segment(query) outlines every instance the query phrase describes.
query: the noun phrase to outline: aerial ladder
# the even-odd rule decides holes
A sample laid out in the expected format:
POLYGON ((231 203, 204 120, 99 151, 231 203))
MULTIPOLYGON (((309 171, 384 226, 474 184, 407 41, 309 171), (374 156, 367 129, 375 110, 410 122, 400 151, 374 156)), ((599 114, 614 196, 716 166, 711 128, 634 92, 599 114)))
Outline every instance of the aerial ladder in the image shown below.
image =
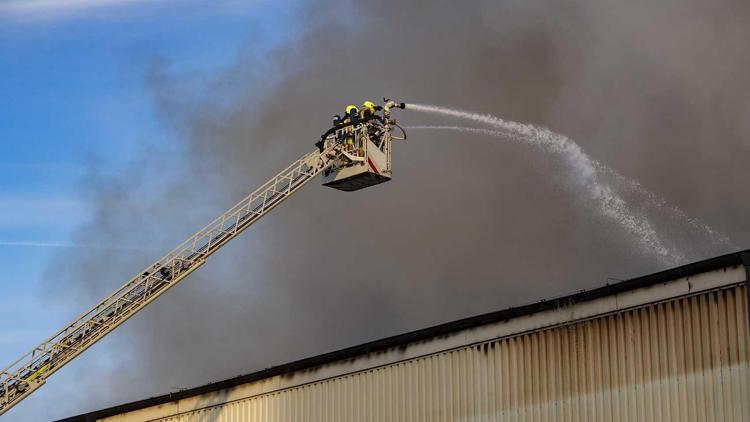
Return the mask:
POLYGON ((406 133, 390 115, 393 108, 405 108, 405 104, 384 99, 384 104, 369 115, 336 124, 320 137, 315 150, 303 156, 174 249, 136 275, 79 317, 0 372, 0 416, 43 385, 50 376, 204 264, 209 257, 304 186, 318 174, 323 173, 323 185, 346 191, 357 190, 390 180, 391 176, 391 141, 406 139, 406 133))

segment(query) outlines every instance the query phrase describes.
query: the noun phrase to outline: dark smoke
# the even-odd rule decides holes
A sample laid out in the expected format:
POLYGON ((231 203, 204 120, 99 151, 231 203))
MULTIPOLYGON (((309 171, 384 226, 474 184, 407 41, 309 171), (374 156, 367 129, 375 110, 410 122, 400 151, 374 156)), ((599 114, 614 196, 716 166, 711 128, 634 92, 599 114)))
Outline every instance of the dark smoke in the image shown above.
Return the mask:
MULTIPOLYGON (((168 63, 155 61, 146 74, 161 121, 182 141, 172 150, 144 151, 144 159, 120 180, 96 178, 86 190, 100 205, 96 218, 79 231, 81 242, 145 244, 164 252, 311 148, 316 136, 327 128, 329 117, 349 103, 386 96, 483 112, 543 125, 574 138, 593 156, 724 233, 740 246, 750 244, 750 196, 745 194, 750 148, 750 72, 750 3, 743 1, 567 1, 395 2, 312 3, 300 13, 296 40, 260 55, 249 41, 226 72, 201 78, 171 73, 168 63)), ((451 133, 414 132, 407 143, 394 145, 394 181, 361 192, 343 193, 312 184, 231 244, 202 269, 77 362, 68 372, 93 390, 85 399, 65 392, 66 384, 51 382, 47 394, 74 398, 61 416, 208 382, 413 329, 603 284, 608 276, 622 278, 659 270, 658 261, 636 249, 620 230, 584 207, 563 185, 565 167, 530 147, 451 133)), ((160 255, 152 251, 137 253, 108 250, 86 255, 68 251, 50 271, 57 281, 51 292, 70 291, 66 305, 76 311, 98 299, 160 255)), ((691 260, 728 252, 709 245, 684 245, 691 260)), ((439 123, 406 111, 399 116, 410 124, 439 123)), ((663 223, 659 233, 679 235, 683 228, 663 223)))

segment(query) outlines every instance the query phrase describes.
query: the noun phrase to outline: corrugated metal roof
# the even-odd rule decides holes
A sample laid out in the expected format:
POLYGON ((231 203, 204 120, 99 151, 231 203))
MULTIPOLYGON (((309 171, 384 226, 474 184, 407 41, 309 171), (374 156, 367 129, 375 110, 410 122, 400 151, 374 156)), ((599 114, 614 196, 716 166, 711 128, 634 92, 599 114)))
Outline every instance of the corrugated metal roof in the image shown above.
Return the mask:
POLYGON ((60 420, 60 422, 87 422, 122 413, 140 409, 229 388, 272 377, 315 367, 338 361, 354 358, 370 353, 394 348, 476 327, 575 304, 654 285, 719 269, 744 265, 750 274, 750 250, 744 250, 667 270, 590 290, 585 290, 566 296, 544 300, 524 306, 511 308, 459 320, 367 343, 274 367, 260 371, 181 391, 121 405, 60 420))

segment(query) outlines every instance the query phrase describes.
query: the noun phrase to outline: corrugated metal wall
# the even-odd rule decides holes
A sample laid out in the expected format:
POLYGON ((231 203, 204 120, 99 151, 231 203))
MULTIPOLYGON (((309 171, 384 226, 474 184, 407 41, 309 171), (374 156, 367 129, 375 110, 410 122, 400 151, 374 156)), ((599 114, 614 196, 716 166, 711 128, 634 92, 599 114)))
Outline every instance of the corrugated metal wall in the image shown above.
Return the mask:
POLYGON ((219 422, 242 421, 462 421, 466 420, 519 421, 750 421, 750 345, 745 287, 739 286, 639 308, 595 319, 462 348, 230 403, 158 420, 219 422))

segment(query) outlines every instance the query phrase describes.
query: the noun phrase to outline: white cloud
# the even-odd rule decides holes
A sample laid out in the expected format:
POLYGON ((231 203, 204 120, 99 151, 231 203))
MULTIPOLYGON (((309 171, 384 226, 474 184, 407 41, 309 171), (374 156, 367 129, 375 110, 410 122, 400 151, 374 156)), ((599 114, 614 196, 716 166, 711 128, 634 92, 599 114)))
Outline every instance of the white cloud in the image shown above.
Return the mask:
POLYGON ((186 13, 190 6, 200 6, 201 13, 240 14, 254 9, 261 0, 214 0, 210 2, 201 2, 182 0, 0 0, 0 18, 6 17, 11 19, 26 20, 91 17, 102 18, 115 16, 121 18, 123 10, 127 8, 139 13, 143 8, 148 7, 150 11, 155 7, 167 5, 171 8, 172 13, 186 13), (135 11, 132 6, 139 6, 135 11))
POLYGON ((120 16, 125 8, 132 9, 132 5, 150 5, 167 2, 166 0, 40 0, 0 0, 0 19, 8 19, 21 22, 32 22, 86 17, 107 18, 120 16))
POLYGON ((36 13, 65 12, 78 11, 103 7, 145 2, 147 0, 6 0, 0 4, 0 13, 36 13))

